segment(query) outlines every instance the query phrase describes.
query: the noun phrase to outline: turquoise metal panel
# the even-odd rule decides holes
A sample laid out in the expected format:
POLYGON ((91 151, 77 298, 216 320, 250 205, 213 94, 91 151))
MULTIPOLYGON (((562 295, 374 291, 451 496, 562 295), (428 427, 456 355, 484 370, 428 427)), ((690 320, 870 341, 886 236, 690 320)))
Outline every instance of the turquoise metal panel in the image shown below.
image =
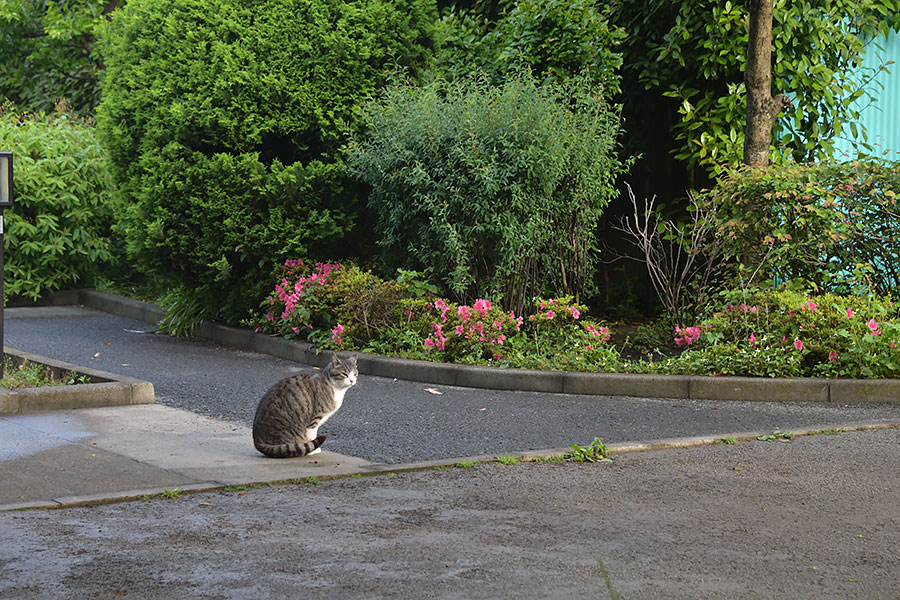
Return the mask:
MULTIPOLYGON (((877 102, 862 109, 858 123, 866 128, 869 143, 874 147, 872 153, 893 160, 900 160, 900 35, 893 31, 886 41, 881 37, 877 41, 884 49, 878 50, 874 42, 870 43, 863 61, 863 68, 877 68, 885 62, 893 60, 895 64, 888 66, 890 73, 882 72, 875 79, 869 89, 871 94, 877 98, 877 102)), ((845 126, 842 137, 848 138, 838 141, 835 148, 836 158, 854 159, 857 154, 849 127, 845 126)))

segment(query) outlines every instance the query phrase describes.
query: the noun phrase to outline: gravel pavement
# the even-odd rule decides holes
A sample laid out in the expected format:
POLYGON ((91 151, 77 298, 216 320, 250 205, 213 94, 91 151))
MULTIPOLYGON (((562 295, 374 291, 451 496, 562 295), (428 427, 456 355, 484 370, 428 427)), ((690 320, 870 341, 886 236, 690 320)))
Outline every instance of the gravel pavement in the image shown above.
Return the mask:
MULTIPOLYGON (((399 463, 453 457, 516 452, 565 447, 573 443, 585 445, 599 435, 606 443, 644 441, 662 438, 837 426, 841 424, 883 421, 900 422, 900 404, 836 404, 710 401, 571 395, 473 389, 442 386, 364 376, 348 394, 342 409, 324 426, 328 450, 376 462, 399 463)), ((149 333, 147 324, 89 309, 62 311, 58 317, 29 317, 31 309, 7 309, 6 345, 16 349, 153 382, 159 403, 250 426, 258 400, 270 385, 282 377, 313 368, 265 355, 149 333)))
POLYGON ((0 514, 0 598, 15 600, 106 598, 168 599, 173 598, 222 599, 266 598, 395 599, 683 599, 757 598, 897 600, 900 591, 900 429, 796 437, 792 442, 751 442, 619 455, 605 464, 493 464, 330 481, 317 485, 291 485, 188 495, 85 508, 0 514))

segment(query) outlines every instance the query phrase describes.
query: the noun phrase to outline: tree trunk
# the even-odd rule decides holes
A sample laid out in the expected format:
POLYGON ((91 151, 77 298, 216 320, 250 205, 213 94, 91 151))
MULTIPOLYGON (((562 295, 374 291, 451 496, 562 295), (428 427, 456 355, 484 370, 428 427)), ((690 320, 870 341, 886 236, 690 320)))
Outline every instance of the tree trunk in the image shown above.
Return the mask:
POLYGON ((783 94, 772 97, 771 61, 772 43, 773 0, 750 0, 749 37, 745 74, 745 81, 747 93, 747 112, 743 160, 744 164, 763 168, 768 165, 772 130, 779 114, 786 108, 793 107, 789 98, 783 94))

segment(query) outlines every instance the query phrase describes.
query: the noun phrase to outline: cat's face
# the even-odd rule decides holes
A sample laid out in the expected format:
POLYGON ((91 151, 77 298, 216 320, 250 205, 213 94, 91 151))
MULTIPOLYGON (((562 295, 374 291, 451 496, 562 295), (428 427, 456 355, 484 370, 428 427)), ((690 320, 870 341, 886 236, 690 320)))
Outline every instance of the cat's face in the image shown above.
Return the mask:
POLYGON ((335 354, 332 354, 330 368, 330 377, 336 386, 344 388, 348 388, 355 385, 358 377, 357 360, 357 356, 354 355, 346 359, 342 359, 335 354))

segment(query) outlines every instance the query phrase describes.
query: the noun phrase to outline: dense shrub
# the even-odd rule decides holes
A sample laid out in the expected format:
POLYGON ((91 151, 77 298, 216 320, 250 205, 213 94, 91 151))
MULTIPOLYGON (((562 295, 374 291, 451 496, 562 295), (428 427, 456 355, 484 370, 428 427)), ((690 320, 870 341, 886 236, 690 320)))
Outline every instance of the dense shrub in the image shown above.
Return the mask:
POLYGON ((406 84, 392 85, 366 112, 370 135, 353 146, 352 171, 372 188, 369 201, 378 218, 377 226, 386 264, 422 271, 452 292, 456 301, 468 304, 478 298, 498 298, 505 309, 520 312, 536 296, 582 295, 591 288, 595 261, 595 228, 604 208, 615 193, 614 178, 624 169, 615 152, 619 115, 601 96, 580 95, 576 86, 539 85, 524 74, 497 87, 478 79, 455 82, 435 81, 423 87, 406 84))
POLYGON ((701 324, 677 329, 675 342, 688 349, 676 358, 656 365, 647 365, 651 370, 668 373, 740 375, 778 377, 810 377, 893 378, 900 376, 900 308, 889 299, 874 297, 823 295, 812 296, 790 292, 768 291, 732 300, 701 324))
POLYGON ((344 128, 357 128, 362 100, 380 88, 387 70, 398 64, 420 70, 431 53, 434 0, 396 0, 391 2, 335 0, 130 0, 98 34, 106 71, 102 77, 103 97, 96 117, 128 210, 123 221, 129 251, 139 265, 195 291, 214 316, 232 321, 257 305, 264 292, 261 287, 274 268, 288 257, 328 255, 355 222, 355 192, 345 178, 341 148, 344 128))
POLYGON ((0 106, 0 148, 13 150, 14 166, 14 205, 5 212, 4 259, 5 294, 36 299, 43 294, 78 284, 90 285, 99 268, 113 260, 110 237, 112 183, 102 164, 103 154, 92 126, 68 113, 17 115, 0 106))
POLYGON ((259 315, 245 322, 259 331, 311 341, 328 348, 370 351, 400 357, 468 364, 494 364, 509 367, 564 368, 576 370, 613 370, 619 365, 618 353, 606 343, 610 340, 609 328, 586 318, 586 308, 573 302, 571 297, 535 301, 534 314, 527 319, 502 309, 486 299, 477 299, 470 305, 453 303, 435 295, 436 288, 422 281, 418 273, 400 270, 396 280, 384 280, 352 264, 320 263, 310 266, 299 260, 287 260, 273 291, 261 307, 259 315))
POLYGON ((83 115, 92 114, 99 100, 100 92, 97 74, 101 67, 98 56, 93 51, 95 25, 105 18, 108 12, 125 3, 125 0, 86 0, 54 2, 29 0, 4 0, 0 5, 0 79, 0 100, 5 98, 23 107, 48 112, 61 100, 65 100, 72 109, 83 115))
POLYGON ((496 21, 487 20, 476 10, 451 12, 441 23, 442 43, 437 67, 449 79, 459 78, 476 73, 484 73, 495 83, 500 83, 523 67, 528 67, 538 78, 564 80, 583 74, 595 85, 601 87, 611 96, 619 91, 621 56, 616 50, 625 35, 622 29, 610 24, 605 10, 589 0, 518 0, 496 21))
POLYGON ((732 240, 731 251, 741 263, 751 271, 759 267, 764 279, 773 277, 794 287, 824 292, 894 294, 900 293, 900 165, 880 162, 856 162, 772 167, 762 170, 742 170, 721 181, 714 189, 698 199, 701 205, 714 206, 723 237, 732 240))
POLYGON ((280 279, 258 316, 247 322, 265 332, 312 341, 324 348, 368 351, 384 355, 453 363, 570 371, 783 377, 897 378, 900 372, 900 309, 889 298, 766 291, 724 291, 721 309, 695 324, 679 325, 672 334, 676 351, 668 360, 644 360, 658 353, 627 339, 613 344, 611 327, 589 317, 586 307, 575 303, 571 297, 536 299, 528 319, 503 310, 485 298, 469 304, 458 304, 434 295, 434 288, 421 281, 417 273, 401 272, 395 281, 386 281, 353 265, 330 263, 305 265, 300 261, 287 261, 280 279), (642 358, 628 361, 619 353, 622 346, 642 358))
POLYGON ((370 342, 379 341, 403 346, 402 340, 414 339, 408 349, 421 350, 427 325, 423 317, 430 302, 424 297, 437 289, 419 280, 416 273, 401 272, 396 280, 384 280, 352 264, 328 263, 304 264, 303 260, 289 259, 284 264, 278 277, 278 282, 261 307, 262 314, 246 322, 260 331, 338 346, 354 348, 366 347, 370 342))

